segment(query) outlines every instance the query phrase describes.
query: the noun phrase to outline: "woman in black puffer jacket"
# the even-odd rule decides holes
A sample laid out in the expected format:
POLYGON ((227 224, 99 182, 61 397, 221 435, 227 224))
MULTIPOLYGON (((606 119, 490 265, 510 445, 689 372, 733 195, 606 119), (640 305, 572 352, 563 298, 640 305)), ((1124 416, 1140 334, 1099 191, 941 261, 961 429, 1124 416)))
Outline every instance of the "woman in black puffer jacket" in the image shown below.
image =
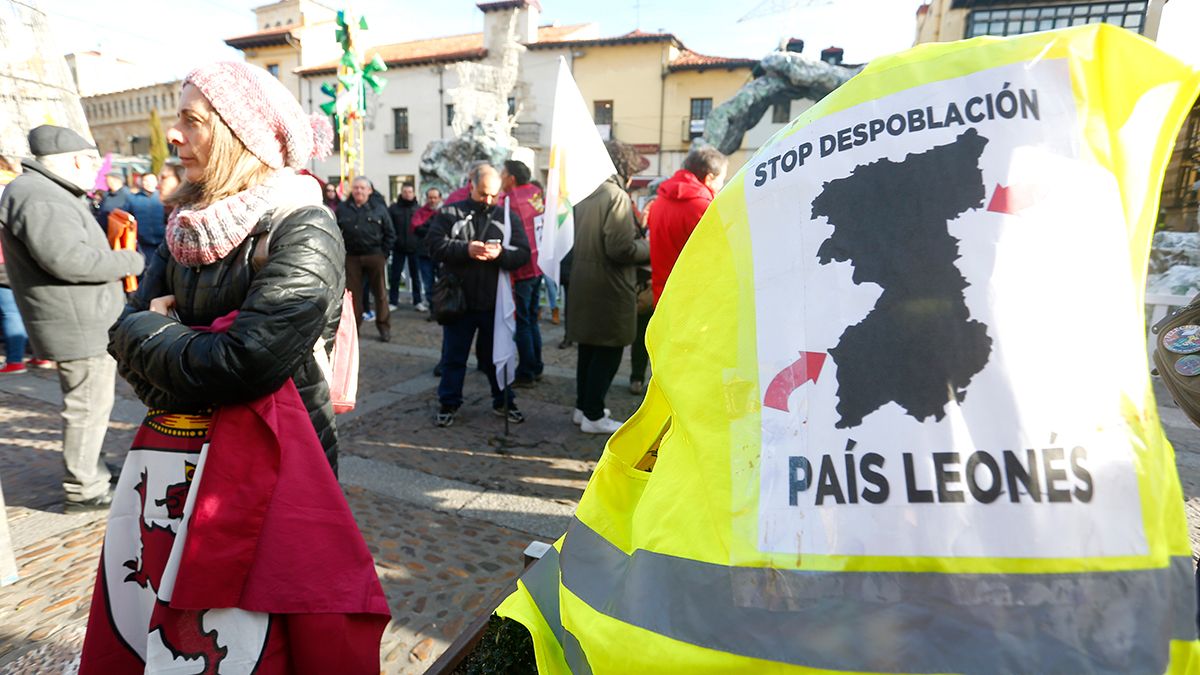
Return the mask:
POLYGON ((332 136, 326 119, 306 116, 293 96, 265 71, 242 63, 221 63, 196 70, 183 82, 178 120, 167 137, 176 146, 188 180, 167 201, 175 208, 168 222, 166 239, 153 257, 137 293, 110 332, 109 352, 118 360, 119 370, 148 408, 172 412, 201 413, 218 405, 251 401, 277 391, 289 378, 294 380, 328 458, 336 473, 337 438, 328 386, 313 354, 319 337, 331 347, 340 317, 345 256, 342 238, 315 179, 294 172, 312 157, 328 151, 332 136), (226 333, 213 333, 198 329, 235 310, 240 312, 226 333), (256 270, 252 260, 266 237, 266 263, 256 270))
POLYGON ((172 258, 165 242, 156 252, 137 292, 112 330, 109 351, 118 360, 119 370, 148 408, 190 412, 224 404, 248 401, 276 391, 288 377, 293 378, 335 473, 337 466, 337 436, 327 381, 314 360, 313 346, 318 336, 331 346, 341 313, 341 295, 336 289, 344 288, 343 268, 336 261, 345 259, 340 234, 326 208, 306 207, 293 211, 273 226, 270 213, 264 215, 254 231, 233 253, 210 265, 189 268, 172 258), (187 326, 205 326, 236 309, 240 317, 228 333, 197 332, 187 326), (178 320, 148 310, 152 299, 174 295, 178 320), (251 260, 260 237, 269 236, 269 256, 265 265, 255 273, 251 260))

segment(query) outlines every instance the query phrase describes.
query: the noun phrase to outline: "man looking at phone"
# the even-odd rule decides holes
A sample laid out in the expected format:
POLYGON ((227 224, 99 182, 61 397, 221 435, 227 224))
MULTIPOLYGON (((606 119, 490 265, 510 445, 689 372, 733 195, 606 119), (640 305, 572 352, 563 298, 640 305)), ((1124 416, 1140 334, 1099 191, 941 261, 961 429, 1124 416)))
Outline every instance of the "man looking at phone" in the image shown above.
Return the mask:
POLYGON ((500 389, 492 359, 496 301, 500 270, 515 270, 530 261, 530 248, 523 224, 515 211, 496 207, 497 197, 501 188, 501 177, 494 167, 485 164, 472 169, 470 177, 471 191, 466 199, 445 205, 431 219, 426 241, 432 259, 442 264, 442 272, 458 279, 464 292, 467 310, 463 316, 443 326, 443 370, 438 390, 440 408, 435 420, 436 426, 447 427, 453 424, 457 412, 463 401, 463 388, 472 341, 477 339, 477 356, 491 388, 493 411, 497 416, 507 416, 510 422, 519 423, 525 420, 515 404, 511 386, 500 389), (509 233, 507 246, 502 244, 506 227, 509 233))

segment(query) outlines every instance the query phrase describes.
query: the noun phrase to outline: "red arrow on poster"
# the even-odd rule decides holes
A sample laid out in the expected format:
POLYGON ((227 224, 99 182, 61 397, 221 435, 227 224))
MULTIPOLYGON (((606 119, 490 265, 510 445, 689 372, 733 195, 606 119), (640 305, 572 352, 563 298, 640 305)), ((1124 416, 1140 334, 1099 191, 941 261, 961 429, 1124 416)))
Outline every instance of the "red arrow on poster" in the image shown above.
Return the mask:
POLYGON ((1015 215, 1040 201, 1046 190, 1045 186, 1036 184, 1014 184, 1007 186, 997 184, 992 197, 986 210, 993 212, 1015 215))
POLYGON ((828 354, 818 352, 802 352, 801 357, 774 377, 766 391, 763 406, 786 412, 788 411, 788 399, 793 392, 809 381, 816 382, 828 354))

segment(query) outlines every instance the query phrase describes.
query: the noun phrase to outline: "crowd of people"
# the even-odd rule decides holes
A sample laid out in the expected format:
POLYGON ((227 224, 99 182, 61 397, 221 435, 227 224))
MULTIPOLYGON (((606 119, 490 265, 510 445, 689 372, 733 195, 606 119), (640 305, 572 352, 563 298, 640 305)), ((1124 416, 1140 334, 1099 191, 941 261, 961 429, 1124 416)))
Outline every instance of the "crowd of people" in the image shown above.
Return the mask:
MULTIPOLYGON (((318 203, 331 212, 344 251, 336 277, 344 277, 358 322, 373 321, 381 341, 393 339, 390 313, 401 305, 401 289, 407 284, 413 310, 436 316, 435 293, 440 279, 461 289, 465 305, 456 315, 439 317, 443 333, 435 425, 450 427, 463 400, 463 387, 472 351, 489 382, 494 413, 517 425, 525 420, 513 390, 538 386, 545 368, 540 324, 543 287, 551 307, 550 321, 560 322, 559 291, 568 308, 563 346, 577 350, 575 422, 585 434, 612 434, 620 425, 604 402, 627 348, 631 346, 630 392, 643 392, 648 366, 644 333, 675 261, 726 176, 726 158, 710 146, 692 149, 679 172, 651 186, 650 201, 639 210, 628 190, 642 159, 628 147, 612 140, 606 145, 617 172, 575 207, 575 246, 561 266, 561 287, 541 272, 537 242, 545 195, 526 164, 513 159, 495 167, 483 160, 472 164, 464 184, 445 198, 436 186, 426 189, 419 203, 415 184, 405 183, 390 206, 366 177, 354 177, 343 200, 338 187, 300 170, 294 180, 321 183, 318 203), (511 372, 497 372, 492 360, 499 286, 511 291, 517 359, 511 372)), ((10 185, 0 217, 5 265, 0 266, 0 306, 7 353, 1 373, 23 373, 29 365, 58 367, 64 398, 64 488, 70 509, 103 508, 108 502, 108 471, 98 457, 112 401, 116 365, 107 354, 107 330, 119 316, 125 297, 116 281, 128 275, 142 275, 156 256, 165 268, 178 261, 168 239, 168 224, 190 215, 185 206, 206 195, 196 192, 200 175, 188 167, 199 160, 182 132, 169 135, 180 157, 156 173, 106 173, 106 191, 90 191, 101 161, 94 147, 70 130, 46 125, 29 133, 34 158, 0 173, 10 185), (131 214, 138 224, 137 253, 112 250, 103 227, 117 208, 131 214), (20 207, 24 201, 45 210, 20 207)), ((213 222, 228 229, 229 215, 217 212, 213 222)), ((178 305, 157 308, 181 318, 178 305)), ((331 463, 336 465, 333 441, 329 442, 331 463)), ((218 228, 216 239, 230 236, 218 228)))
MULTIPOLYGON (((245 64, 223 63, 196 70, 183 85, 178 120, 166 135, 179 157, 158 173, 107 172, 103 191, 92 190, 103 164, 95 146, 70 129, 45 124, 28 132, 32 158, 0 167, 0 271, 0 307, 7 352, 2 374, 24 372, 28 362, 57 368, 62 393, 64 497, 67 512, 134 508, 114 501, 114 472, 101 458, 118 372, 150 410, 134 442, 142 452, 163 451, 169 465, 196 460, 219 425, 213 411, 269 396, 285 407, 293 393, 312 430, 282 429, 280 439, 309 435, 335 476, 338 465, 337 435, 325 362, 340 331, 343 289, 350 292, 354 322, 374 321, 381 341, 393 340, 390 312, 399 306, 405 276, 413 308, 443 326, 435 426, 450 427, 464 402, 463 389, 472 351, 489 382, 493 413, 516 425, 525 420, 513 389, 538 386, 543 374, 540 295, 545 284, 553 322, 559 323, 559 286, 543 274, 537 243, 545 196, 528 165, 512 159, 496 167, 482 160, 470 166, 464 185, 444 198, 439 188, 428 188, 419 204, 415 184, 404 184, 390 206, 366 177, 355 177, 342 193, 301 168, 327 149, 328 136, 277 81, 245 64), (107 224, 115 216, 137 222, 137 247, 115 245, 107 224), (513 359, 493 361, 496 335, 506 318, 510 311, 513 359), (137 277, 136 291, 122 284, 137 277)), ((631 392, 643 391, 647 366, 644 337, 649 316, 688 237, 725 178, 725 158, 711 148, 695 148, 675 175, 657 185, 652 201, 640 213, 628 190, 642 158, 626 146, 612 141, 607 146, 617 172, 575 207, 575 244, 560 271, 566 326, 564 343, 577 349, 575 422, 583 433, 611 435, 620 425, 604 402, 628 346, 633 346, 631 392)), ((133 479, 124 471, 116 493, 133 490, 133 479)))
MULTIPOLYGON (((115 365, 105 352, 106 335, 125 298, 112 284, 126 275, 141 275, 156 252, 170 262, 170 246, 162 246, 171 209, 181 206, 179 186, 192 186, 182 163, 167 163, 160 173, 106 174, 107 191, 89 192, 100 159, 91 145, 69 130, 46 126, 29 134, 35 158, 2 174, 5 183, 25 173, 6 203, 10 211, 1 228, 7 265, 0 265, 0 307, 7 357, 0 374, 21 373, 31 366, 58 367, 64 398, 64 487, 68 509, 102 508, 108 504, 108 470, 98 456, 112 400, 115 365), (116 208, 130 213, 138 222, 138 256, 111 249, 101 227, 116 208), (16 207, 23 201, 49 199, 56 210, 42 215, 16 207), (21 227, 30 220, 51 222, 46 228, 21 227)), ((331 211, 345 251, 341 270, 359 322, 374 321, 380 341, 392 340, 390 313, 399 307, 405 284, 415 312, 430 312, 437 280, 448 277, 461 287, 466 306, 461 314, 443 322, 442 358, 434 373, 440 377, 436 426, 452 426, 460 405, 471 352, 489 381, 494 413, 517 425, 525 420, 513 390, 538 386, 544 369, 540 323, 543 288, 551 304, 551 321, 559 323, 559 285, 541 272, 536 241, 545 195, 526 164, 511 159, 497 168, 482 160, 471 165, 465 184, 445 198, 437 187, 428 188, 419 203, 415 185, 406 182, 390 206, 366 177, 355 177, 344 200, 334 183, 323 183, 320 203, 331 211), (513 338, 518 356, 512 372, 497 372, 492 359, 498 284, 510 285, 515 318, 513 338)), ((725 178, 726 158, 710 146, 692 149, 677 173, 652 185, 650 200, 640 211, 628 192, 632 176, 640 167, 637 154, 616 141, 607 145, 617 172, 575 207, 576 244, 561 269, 561 291, 570 310, 562 346, 577 350, 575 422, 583 433, 612 434, 620 425, 604 402, 628 347, 631 351, 630 392, 643 393, 648 365, 644 333, 676 259, 725 178)))
MULTIPOLYGON (((558 285, 541 271, 536 234, 545 197, 528 164, 510 159, 497 168, 481 160, 470 166, 466 183, 443 200, 440 189, 430 187, 419 204, 414 183, 404 183, 394 202, 389 206, 365 176, 352 180, 348 198, 340 201, 336 184, 324 184, 325 203, 334 211, 346 245, 346 278, 359 320, 374 320, 381 341, 392 340, 390 313, 401 305, 401 290, 406 282, 414 311, 430 312, 435 281, 446 274, 463 288, 465 313, 443 323, 442 358, 434 374, 440 377, 436 426, 451 426, 463 401, 462 388, 472 350, 489 382, 494 413, 516 424, 525 421, 512 389, 536 387, 544 369, 540 322, 543 287, 551 308, 550 321, 559 324, 558 285), (512 373, 497 373, 492 361, 497 292, 502 273, 506 273, 515 307, 514 338, 518 359, 512 373)), ((612 434, 620 425, 604 402, 628 346, 631 350, 630 392, 643 393, 649 363, 644 341, 646 328, 673 265, 711 200, 724 183, 727 159, 707 145, 690 151, 678 173, 651 186, 651 199, 640 212, 629 192, 633 175, 642 167, 638 153, 614 140, 606 145, 617 172, 575 207, 575 245, 562 267, 562 286, 571 309, 562 346, 577 349, 575 424, 586 434, 612 434)))

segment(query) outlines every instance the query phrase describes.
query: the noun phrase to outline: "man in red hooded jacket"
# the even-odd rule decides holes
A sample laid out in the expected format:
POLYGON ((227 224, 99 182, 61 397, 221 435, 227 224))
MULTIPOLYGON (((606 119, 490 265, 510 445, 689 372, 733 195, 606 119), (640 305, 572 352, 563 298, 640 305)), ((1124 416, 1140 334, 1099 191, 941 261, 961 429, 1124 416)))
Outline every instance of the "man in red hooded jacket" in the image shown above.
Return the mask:
POLYGON ((650 241, 653 295, 657 304, 672 269, 691 234, 714 197, 724 184, 728 159, 713 146, 700 146, 692 149, 684 159, 683 168, 661 184, 647 220, 650 241))

